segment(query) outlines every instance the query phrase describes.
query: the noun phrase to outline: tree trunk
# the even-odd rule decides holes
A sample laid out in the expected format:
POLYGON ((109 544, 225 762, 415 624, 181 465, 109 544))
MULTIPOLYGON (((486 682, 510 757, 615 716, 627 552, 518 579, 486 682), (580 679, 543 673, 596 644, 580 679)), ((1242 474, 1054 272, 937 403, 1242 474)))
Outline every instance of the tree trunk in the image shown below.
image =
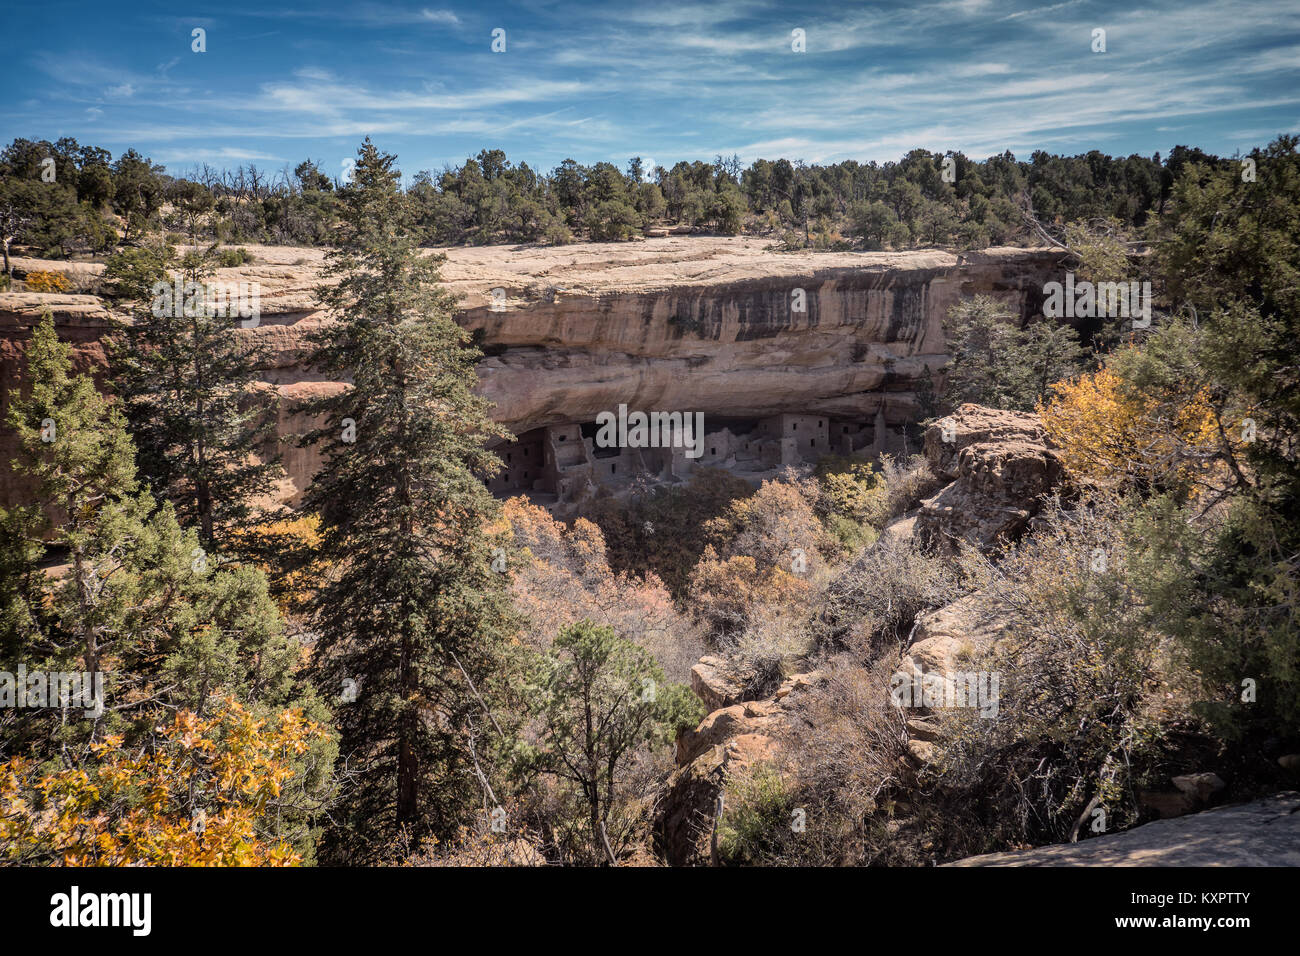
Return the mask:
POLYGON ((405 634, 402 639, 402 647, 398 681, 403 701, 404 711, 399 721, 398 734, 397 796, 396 815, 399 824, 413 822, 418 814, 419 759, 416 748, 419 715, 415 708, 416 686, 411 637, 405 634))
MULTIPOLYGON (((398 679, 398 685, 402 700, 403 712, 398 724, 397 817, 399 824, 413 822, 418 817, 419 756, 417 749, 420 715, 416 705, 419 695, 414 643, 407 625, 404 629, 398 679)), ((414 539, 414 527, 411 517, 412 491, 410 473, 404 468, 397 477, 397 498, 404 510, 398 533, 405 544, 414 539)), ((401 406, 407 407, 405 379, 398 368, 397 393, 402 396, 401 406)))

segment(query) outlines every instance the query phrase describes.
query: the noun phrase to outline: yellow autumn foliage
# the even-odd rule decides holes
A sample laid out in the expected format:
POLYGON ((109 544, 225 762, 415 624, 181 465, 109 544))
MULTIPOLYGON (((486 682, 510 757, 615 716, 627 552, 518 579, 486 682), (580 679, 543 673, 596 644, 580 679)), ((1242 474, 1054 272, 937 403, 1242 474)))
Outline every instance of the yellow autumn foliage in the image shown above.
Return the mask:
POLYGON ((265 561, 258 561, 257 566, 266 573, 273 583, 277 604, 282 614, 288 615, 303 607, 325 578, 330 568, 316 556, 320 544, 319 515, 307 514, 295 518, 266 522, 236 533, 235 537, 241 546, 255 553, 269 549, 302 556, 303 560, 296 562, 290 571, 278 568, 265 561))
POLYGON ((55 272, 36 270, 28 273, 25 279, 27 287, 30 291, 45 293, 66 292, 71 288, 69 281, 64 275, 55 272))
POLYGON ((159 729, 156 747, 124 750, 121 737, 110 735, 92 744, 84 765, 47 771, 28 758, 14 758, 0 766, 0 859, 7 863, 79 866, 291 866, 301 861, 287 843, 258 833, 257 822, 293 777, 292 760, 326 732, 296 710, 286 710, 273 719, 257 719, 232 698, 226 698, 205 718, 184 710, 159 729))
POLYGON ((1195 476, 1216 462, 1219 444, 1215 413, 1204 394, 1197 394, 1173 410, 1124 386, 1123 379, 1105 368, 1072 382, 1056 383, 1050 400, 1036 409, 1067 470, 1078 478, 1105 484, 1130 483, 1185 487, 1192 496, 1195 476))

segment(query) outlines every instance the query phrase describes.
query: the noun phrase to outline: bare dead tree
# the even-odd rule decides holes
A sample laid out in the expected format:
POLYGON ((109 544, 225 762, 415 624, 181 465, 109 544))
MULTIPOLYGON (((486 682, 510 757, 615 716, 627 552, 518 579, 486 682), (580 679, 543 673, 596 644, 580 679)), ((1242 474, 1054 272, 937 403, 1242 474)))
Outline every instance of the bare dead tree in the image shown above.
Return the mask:
POLYGON ((294 179, 290 165, 286 162, 276 175, 272 183, 271 190, 271 194, 284 195, 293 195, 296 191, 294 187, 294 179))
POLYGON ((10 247, 12 242, 21 236, 30 223, 30 217, 26 215, 11 201, 2 201, 0 205, 0 244, 3 248, 3 261, 5 274, 12 277, 12 264, 10 258, 10 247))
POLYGON ((1092 813, 1095 808, 1100 804, 1101 798, 1100 793, 1091 799, 1082 812, 1074 824, 1069 837, 1069 842, 1073 843, 1077 842, 1078 838, 1079 832, 1083 824, 1092 813))
POLYGON ((221 175, 215 169, 205 162, 196 174, 197 181, 203 185, 211 192, 215 192, 222 186, 221 175))
MULTIPOLYGON (((1053 236, 1035 213, 1031 197, 1027 191, 1023 191, 1019 194, 1017 203, 1027 226, 1050 246, 1069 252, 1077 257, 1081 254, 1066 242, 1053 236)), ((1133 241, 1116 238, 1117 242, 1129 249, 1139 249, 1145 247, 1146 243, 1142 241, 1133 241)), ((1097 220, 1087 223, 1091 227, 1097 228, 1097 220)))
POLYGON ((616 868, 618 865, 617 859, 613 852, 607 835, 605 823, 602 821, 599 826, 599 834, 604 852, 609 865, 616 868))
POLYGON ((264 198, 262 193, 265 186, 265 174, 257 168, 255 164, 250 164, 248 168, 249 188, 251 198, 258 200, 264 198))

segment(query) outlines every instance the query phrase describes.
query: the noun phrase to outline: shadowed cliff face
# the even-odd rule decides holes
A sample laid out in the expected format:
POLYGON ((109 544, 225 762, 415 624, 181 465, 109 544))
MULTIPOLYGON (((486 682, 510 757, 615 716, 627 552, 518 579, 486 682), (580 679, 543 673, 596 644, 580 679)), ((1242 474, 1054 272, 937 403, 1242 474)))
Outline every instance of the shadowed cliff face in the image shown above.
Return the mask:
POLYGON ((542 299, 508 298, 504 312, 478 305, 462 313, 466 326, 479 331, 492 353, 480 365, 484 394, 497 404, 496 417, 516 431, 573 420, 588 420, 623 401, 633 408, 701 411, 721 416, 759 417, 786 411, 871 419, 882 407, 889 426, 901 425, 916 417, 916 382, 938 371, 946 360, 942 323, 949 307, 960 298, 986 292, 1004 300, 1024 317, 1039 309, 1042 283, 1060 267, 1055 254, 1019 252, 951 268, 902 268, 871 266, 689 288, 542 299), (795 290, 802 290, 806 312, 794 310, 795 290))
MULTIPOLYGON (((953 302, 975 294, 994 294, 1027 318, 1041 309, 1042 285, 1061 274, 1060 254, 1041 250, 995 249, 960 257, 948 252, 779 254, 767 251, 759 239, 676 238, 635 243, 525 249, 501 247, 450 250, 443 271, 448 287, 462 297, 458 318, 486 351, 479 368, 484 396, 495 404, 494 417, 516 433, 547 425, 589 421, 621 404, 643 410, 702 411, 707 416, 759 417, 786 412, 873 420, 879 409, 890 427, 916 418, 916 384, 946 362, 942 321, 953 302)), ((282 436, 301 433, 311 425, 293 409, 301 398, 344 387, 305 367, 306 332, 330 321, 313 303, 321 254, 314 250, 253 246, 254 264, 217 272, 216 280, 258 282, 262 289, 261 325, 238 333, 270 344, 273 358, 264 378, 280 390, 279 430, 282 436)), ((0 380, 8 390, 22 379, 26 342, 43 306, 51 307, 61 337, 75 344, 77 368, 103 374, 110 312, 97 296, 0 293, 0 380)), ((296 497, 320 463, 313 451, 280 444, 288 477, 284 497, 296 497)), ((29 495, 8 474, 14 445, 8 434, 0 440, 1 503, 13 503, 29 495)), ((40 263, 57 272, 60 262, 40 263)))

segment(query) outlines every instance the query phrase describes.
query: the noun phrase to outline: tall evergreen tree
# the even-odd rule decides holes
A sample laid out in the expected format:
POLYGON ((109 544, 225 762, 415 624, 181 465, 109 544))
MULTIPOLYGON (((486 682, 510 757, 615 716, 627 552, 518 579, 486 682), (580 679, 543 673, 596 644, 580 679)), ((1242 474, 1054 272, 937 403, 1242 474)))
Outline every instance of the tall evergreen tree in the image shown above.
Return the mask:
POLYGON ((1019 372, 1014 363, 1021 336, 1015 315, 1003 304, 989 297, 979 296, 956 304, 950 310, 947 319, 948 347, 952 360, 947 370, 945 400, 952 407, 968 402, 1003 408, 1013 407, 1018 400, 1016 379, 1019 372))
MULTIPOLYGON (((302 648, 288 637, 260 569, 225 562, 204 552, 195 530, 181 528, 169 503, 159 504, 137 485, 131 443, 118 402, 100 393, 88 375, 72 375, 68 345, 59 342, 48 312, 36 327, 27 354, 30 392, 11 396, 6 424, 17 433, 20 453, 14 473, 32 481, 43 508, 11 509, 0 515, 0 648, 11 672, 17 662, 32 672, 84 671, 102 675, 103 713, 83 717, 83 708, 0 708, 0 758, 16 755, 57 761, 62 769, 95 763, 90 741, 107 733, 122 734, 129 749, 155 746, 160 709, 208 716, 218 698, 231 697, 259 719, 273 717, 284 707, 301 707, 314 723, 328 727, 328 714, 313 692, 297 676, 302 648), (43 566, 55 561, 66 568, 49 574, 43 566)), ((289 757, 294 770, 293 798, 277 802, 257 827, 289 841, 306 860, 315 854, 311 819, 332 788, 333 741, 322 735, 303 753, 289 757)))
POLYGON ((45 509, 12 510, 4 516, 0 566, 5 573, 3 621, 9 626, 4 648, 32 668, 65 669, 77 659, 87 672, 111 671, 119 710, 160 702, 203 714, 208 698, 219 691, 234 694, 247 704, 305 703, 292 681, 299 650, 286 634, 261 570, 224 563, 201 548, 195 531, 181 529, 170 505, 159 506, 136 481, 131 444, 118 403, 98 392, 89 376, 70 374, 69 346, 58 341, 48 313, 35 329, 28 353, 29 395, 11 400, 7 423, 17 433, 22 456, 15 464, 16 474, 30 478, 45 509), (38 571, 47 555, 67 565, 65 574, 51 576, 38 571))
POLYGON ((320 556, 334 571, 313 600, 319 673, 329 691, 356 688, 355 699, 336 708, 342 751, 357 788, 340 820, 350 851, 336 841, 334 853, 354 861, 382 856, 399 832, 415 838, 452 831, 485 781, 476 763, 487 742, 473 740, 475 724, 486 721, 481 702, 500 666, 502 641, 511 621, 502 575, 493 573, 488 523, 497 509, 482 480, 501 466, 483 442, 504 432, 488 418, 488 404, 476 394, 475 351, 452 318, 453 297, 438 286, 440 257, 422 256, 410 233, 394 155, 382 154, 367 140, 360 149, 352 183, 341 191, 341 223, 337 249, 328 255, 326 273, 339 281, 319 295, 338 320, 316 335, 313 365, 352 386, 310 406, 325 418, 322 428, 306 438, 322 447, 325 461, 305 497, 305 507, 320 514, 320 556))
POLYGON ((58 342, 50 312, 46 311, 33 333, 27 356, 31 390, 28 396, 11 400, 7 425, 15 431, 25 463, 19 466, 34 482, 38 499, 47 507, 46 527, 34 524, 20 532, 26 537, 48 538, 53 546, 66 550, 71 605, 77 610, 69 635, 87 673, 99 673, 105 643, 111 640, 99 618, 101 580, 94 563, 106 524, 137 507, 136 486, 131 447, 118 405, 98 392, 89 376, 72 376, 68 345, 58 342))
POLYGON ((256 379, 266 360, 265 349, 240 332, 241 319, 236 308, 208 309, 200 291, 209 275, 214 248, 188 250, 179 262, 182 294, 154 298, 137 312, 114 353, 115 383, 125 401, 126 415, 137 446, 140 475, 157 495, 173 502, 181 521, 197 528, 204 546, 211 551, 231 549, 230 533, 243 527, 252 515, 254 499, 269 492, 279 471, 278 456, 266 461, 258 455, 271 439, 276 422, 270 411, 270 392, 256 379))
POLYGON ((951 308, 946 322, 952 359, 947 371, 945 401, 952 407, 968 402, 1028 412, 1046 398, 1052 385, 1078 374, 1086 353, 1074 328, 1048 320, 1036 322, 1022 329, 1018 327, 1016 315, 1005 305, 985 295, 959 302, 951 308))

